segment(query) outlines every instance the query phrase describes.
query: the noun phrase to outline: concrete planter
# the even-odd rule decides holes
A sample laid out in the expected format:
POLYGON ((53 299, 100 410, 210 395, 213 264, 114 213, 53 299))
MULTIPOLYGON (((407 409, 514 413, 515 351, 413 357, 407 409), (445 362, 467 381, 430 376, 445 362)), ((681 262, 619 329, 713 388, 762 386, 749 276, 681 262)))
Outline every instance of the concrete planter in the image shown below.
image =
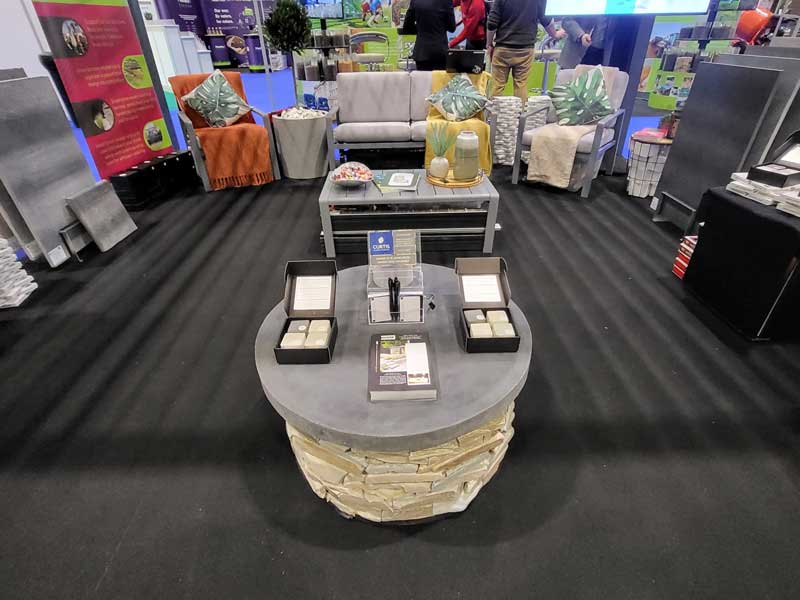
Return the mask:
POLYGON ((285 119, 279 116, 273 116, 273 124, 279 161, 283 175, 291 179, 310 179, 324 177, 328 173, 327 158, 327 145, 326 134, 327 120, 325 116, 306 119, 285 119))

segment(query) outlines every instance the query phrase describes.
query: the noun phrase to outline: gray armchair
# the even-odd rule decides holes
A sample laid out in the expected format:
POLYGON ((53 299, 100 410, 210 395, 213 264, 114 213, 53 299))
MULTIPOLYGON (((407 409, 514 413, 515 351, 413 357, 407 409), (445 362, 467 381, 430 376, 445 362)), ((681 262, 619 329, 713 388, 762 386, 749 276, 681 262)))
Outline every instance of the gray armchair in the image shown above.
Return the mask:
MULTIPOLYGON (((615 112, 599 121, 595 131, 583 137, 578 145, 574 169, 583 169, 579 179, 582 198, 588 198, 593 180, 596 178, 607 154, 611 150, 610 160, 606 160, 606 173, 613 173, 616 160, 617 149, 620 143, 625 111, 621 106, 629 81, 628 73, 619 72, 610 98, 612 107, 615 112)), ((527 120, 543 111, 548 111, 547 123, 556 123, 556 115, 550 101, 522 114, 520 118, 512 175, 512 184, 518 184, 522 161, 522 153, 530 150, 535 129, 526 129, 527 120)), ((556 84, 563 85, 571 81, 575 75, 575 70, 561 70, 558 74, 556 84)))
MULTIPOLYGON (((206 156, 198 132, 208 128, 208 124, 196 113, 187 114, 182 98, 206 79, 209 74, 188 74, 174 76, 169 78, 170 85, 177 98, 179 111, 178 115, 182 131, 193 156, 197 173, 203 184, 204 188, 207 192, 212 191, 206 166, 206 156)), ((269 157, 272 168, 273 176, 275 180, 281 179, 271 121, 268 114, 251 106, 252 112, 262 117, 267 136, 269 157)), ((246 101, 246 97, 240 74, 236 72, 224 72, 225 77, 240 97, 246 101)), ((246 114, 235 124, 226 129, 233 130, 240 127, 252 127, 257 126, 255 119, 250 114, 246 114)))

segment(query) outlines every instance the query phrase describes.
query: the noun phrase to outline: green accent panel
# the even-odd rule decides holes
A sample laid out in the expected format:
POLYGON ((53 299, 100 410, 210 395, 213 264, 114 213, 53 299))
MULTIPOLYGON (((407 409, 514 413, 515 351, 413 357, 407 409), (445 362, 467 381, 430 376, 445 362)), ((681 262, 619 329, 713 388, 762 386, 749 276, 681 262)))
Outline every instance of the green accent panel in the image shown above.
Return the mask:
POLYGON ((167 105, 169 110, 178 110, 178 106, 175 94, 170 91, 164 90, 164 94, 166 99, 167 105))
POLYGON ((682 109, 690 93, 692 85, 696 77, 696 73, 674 72, 658 71, 656 78, 658 83, 650 94, 648 100, 648 106, 653 109, 666 110, 670 111, 682 109))

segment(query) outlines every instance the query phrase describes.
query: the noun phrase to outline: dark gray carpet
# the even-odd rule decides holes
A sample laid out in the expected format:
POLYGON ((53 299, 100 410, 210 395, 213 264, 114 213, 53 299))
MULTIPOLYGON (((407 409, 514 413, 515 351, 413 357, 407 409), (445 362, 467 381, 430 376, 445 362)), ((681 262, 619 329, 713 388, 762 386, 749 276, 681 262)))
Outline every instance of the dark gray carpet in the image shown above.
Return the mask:
MULTIPOLYGON (((464 515, 423 526, 393 529, 343 520, 310 492, 294 465, 281 420, 264 399, 254 366, 252 345, 261 320, 282 295, 283 265, 288 259, 319 258, 318 182, 283 182, 260 189, 210 194, 188 193, 136 215, 139 232, 108 254, 89 253, 86 263, 35 272, 41 288, 22 309, 0 312, 0 594, 5 598, 375 598, 398 599, 503 598, 572 599, 799 598, 800 480, 796 409, 800 376, 800 347, 791 344, 749 345, 687 297, 670 270, 679 234, 653 225, 644 210, 622 195, 622 179, 600 180, 590 202, 526 186, 512 187, 500 171, 502 231, 495 251, 509 260, 513 294, 533 325, 535 344, 533 372, 517 405, 517 434, 502 470, 464 515)), ((454 255, 426 254, 427 261, 452 266, 454 255)), ((344 257, 340 269, 361 262, 364 257, 344 257)))

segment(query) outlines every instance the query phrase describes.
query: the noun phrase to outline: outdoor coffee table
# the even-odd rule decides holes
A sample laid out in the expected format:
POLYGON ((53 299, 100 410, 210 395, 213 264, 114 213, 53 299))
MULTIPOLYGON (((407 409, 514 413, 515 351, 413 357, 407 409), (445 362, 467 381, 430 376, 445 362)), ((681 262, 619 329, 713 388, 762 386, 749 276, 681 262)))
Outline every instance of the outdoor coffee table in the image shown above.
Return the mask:
POLYGON ((517 354, 466 354, 459 344, 457 328, 460 305, 457 278, 452 269, 424 264, 425 291, 435 294, 436 309, 427 311, 424 325, 367 325, 366 266, 342 270, 338 276, 336 309, 339 331, 332 363, 325 365, 277 365, 273 351, 286 317, 282 302, 271 311, 260 328, 255 345, 256 366, 267 399, 287 423, 286 427, 298 465, 314 492, 347 516, 378 522, 407 522, 464 510, 498 469, 513 435, 514 404, 527 379, 532 352, 532 333, 524 315, 514 302, 508 306, 522 341, 517 354), (439 398, 432 402, 368 402, 369 338, 376 333, 399 333, 428 331, 438 377, 439 398))
MULTIPOLYGON (((431 228, 413 227, 423 234, 430 233, 484 233, 483 252, 489 255, 492 251, 499 204, 499 194, 487 176, 479 185, 470 188, 454 189, 434 186, 428 182, 423 169, 413 170, 421 175, 418 188, 415 192, 400 192, 383 195, 372 182, 355 188, 343 188, 334 184, 329 173, 319 198, 319 205, 326 256, 332 258, 336 256, 334 238, 335 232, 331 216, 331 207, 384 205, 388 204, 401 206, 406 205, 413 211, 414 205, 433 204, 448 205, 452 207, 470 207, 485 203, 489 203, 485 224, 480 227, 459 227, 457 221, 464 213, 453 211, 447 220, 453 219, 453 226, 431 228)), ((371 229, 387 229, 377 225, 371 229)), ((358 232, 347 232, 367 234, 365 230, 358 232)))

